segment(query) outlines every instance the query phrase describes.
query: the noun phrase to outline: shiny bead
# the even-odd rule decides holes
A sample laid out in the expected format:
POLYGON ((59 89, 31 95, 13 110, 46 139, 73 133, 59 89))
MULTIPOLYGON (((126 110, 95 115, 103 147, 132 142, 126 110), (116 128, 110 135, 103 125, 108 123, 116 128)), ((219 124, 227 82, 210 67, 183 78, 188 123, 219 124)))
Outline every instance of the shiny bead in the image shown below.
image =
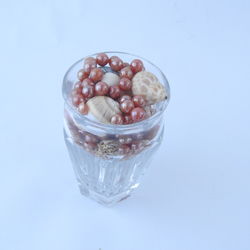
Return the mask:
POLYGON ((123 66, 123 62, 122 61, 119 57, 115 56, 112 56, 109 61, 109 64, 112 70, 117 71, 121 70, 123 66))
POLYGON ((114 124, 121 124, 119 125, 123 124, 123 119, 122 115, 118 114, 114 115, 111 119, 111 123, 114 124))
POLYGON ((83 80, 81 84, 82 84, 82 87, 90 85, 88 86, 95 86, 95 85, 92 80, 91 80, 88 78, 87 78, 83 80))
POLYGON ((80 81, 78 82, 74 85, 74 87, 73 91, 75 91, 75 93, 80 94, 82 93, 82 84, 80 81))
POLYGON ((127 145, 121 145, 118 149, 118 154, 122 155, 126 155, 129 154, 130 150, 130 147, 127 145))
POLYGON ((131 80, 133 76, 133 73, 130 67, 128 66, 126 67, 121 69, 120 73, 120 77, 125 78, 127 78, 131 80))
POLYGON ((126 100, 132 100, 131 96, 127 95, 124 95, 119 98, 119 102, 121 103, 126 100))
POLYGON ((83 69, 82 69, 78 71, 77 76, 80 81, 84 81, 82 80, 86 78, 89 76, 89 72, 87 72, 83 69))
POLYGON ((78 109, 79 112, 84 115, 88 114, 88 109, 89 111, 88 107, 86 103, 83 102, 79 104, 78 109))
POLYGON ((98 65, 99 64, 101 66, 105 66, 109 61, 109 56, 108 58, 107 54, 103 53, 99 53, 96 57, 96 61, 98 65))
POLYGON ((85 59, 84 63, 84 67, 83 67, 85 72, 90 73, 91 70, 95 68, 96 68, 97 64, 96 66, 96 59, 92 57, 89 57, 85 59))
POLYGON ((88 143, 97 143, 98 141, 98 140, 97 136, 87 132, 84 138, 84 141, 88 143))
POLYGON ((125 137, 120 137, 119 139, 119 143, 122 144, 130 144, 132 142, 132 138, 130 137, 129 137, 123 136, 125 137))
POLYGON ((97 146, 95 143, 89 142, 91 143, 84 142, 83 145, 86 150, 91 152, 95 151, 95 150, 97 146))
POLYGON ((120 89, 125 90, 130 90, 132 86, 132 82, 127 78, 121 78, 119 82, 119 85, 120 89))
POLYGON ((122 112, 126 113, 130 113, 131 111, 134 107, 134 103, 130 100, 126 100, 124 101, 120 104, 120 108, 122 112))
POLYGON ((131 69, 133 72, 134 73, 140 72, 140 71, 144 70, 144 66, 142 61, 138 59, 134 59, 131 63, 130 65, 131 69))
POLYGON ((97 82, 101 80, 103 76, 103 71, 99 68, 96 68, 92 69, 89 75, 89 77, 93 82, 97 82))
POLYGON ((124 124, 129 124, 133 123, 133 121, 131 117, 131 115, 124 115, 123 120, 124 118, 124 124))
POLYGON ((132 109, 131 113, 131 117, 133 121, 134 122, 138 122, 146 118, 146 114, 145 110, 139 107, 135 107, 137 108, 132 109))
POLYGON ((81 94, 75 94, 77 95, 73 95, 72 98, 72 102, 74 106, 78 106, 80 103, 84 102, 84 96, 81 94))
POLYGON ((111 98, 116 99, 120 97, 121 93, 121 92, 118 86, 114 85, 115 86, 111 86, 109 90, 109 94, 111 98))
POLYGON ((95 86, 95 94, 99 96, 103 96, 107 94, 108 94, 109 88, 109 86, 104 82, 100 82, 102 81, 98 82, 95 86))
POLYGON ((129 63, 125 62, 123 64, 123 68, 128 67, 126 66, 130 66, 129 63))
POLYGON ((87 85, 83 87, 82 92, 83 96, 86 98, 90 98, 94 96, 94 87, 89 85, 87 85))
POLYGON ((138 96, 134 96, 132 99, 134 103, 135 107, 141 107, 145 106, 146 102, 144 98, 142 96, 136 95, 138 96))

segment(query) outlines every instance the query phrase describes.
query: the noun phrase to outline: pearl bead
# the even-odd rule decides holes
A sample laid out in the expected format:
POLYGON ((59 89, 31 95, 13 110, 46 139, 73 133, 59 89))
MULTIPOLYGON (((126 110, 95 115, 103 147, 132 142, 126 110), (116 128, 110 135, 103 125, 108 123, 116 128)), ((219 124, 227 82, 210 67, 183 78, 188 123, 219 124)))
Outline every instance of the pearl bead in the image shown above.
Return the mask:
POLYGON ((81 94, 82 92, 82 84, 79 80, 74 86, 73 92, 74 91, 76 92, 74 93, 81 94))
POLYGON ((104 96, 104 95, 108 94, 109 88, 109 86, 104 82, 100 82, 102 81, 98 82, 95 86, 95 91, 96 95, 100 96, 104 96))
POLYGON ((98 137, 97 136, 90 133, 86 133, 85 138, 84 136, 84 141, 88 143, 97 143, 98 141, 98 137))
POLYGON ((114 85, 115 86, 111 86, 109 92, 110 97, 114 99, 116 99, 120 97, 121 93, 121 92, 118 86, 114 85))
POLYGON ((130 150, 130 147, 127 145, 121 145, 118 149, 118 153, 121 155, 125 155, 129 154, 130 150))
POLYGON ((133 76, 133 73, 130 67, 128 66, 126 67, 121 69, 120 74, 121 77, 127 78, 131 80, 133 76))
POLYGON ((83 96, 86 98, 90 98, 94 96, 94 87, 89 85, 87 85, 83 87, 82 92, 83 96))
POLYGON ((74 106, 78 106, 80 103, 84 102, 84 96, 81 94, 76 94, 72 96, 72 102, 74 106))
POLYGON ((82 69, 78 71, 77 76, 80 81, 84 81, 82 80, 86 78, 89 76, 89 72, 87 72, 83 69, 82 69))
POLYGON ((88 114, 88 109, 89 111, 88 107, 86 103, 83 102, 79 104, 78 109, 79 112, 84 115, 88 114))
POLYGON ((119 125, 123 124, 123 119, 122 115, 118 114, 117 114, 113 116, 112 115, 111 122, 113 124, 121 124, 119 125))
POLYGON ((93 82, 97 82, 101 80, 103 76, 103 71, 99 68, 95 68, 91 70, 89 77, 93 82))
POLYGON ((123 68, 128 67, 126 66, 130 66, 129 63, 125 62, 123 64, 123 68))
POLYGON ((135 107, 137 108, 132 109, 131 113, 131 117, 133 121, 134 122, 138 122, 144 119, 145 119, 146 115, 146 114, 145 110, 139 107, 135 107))
POLYGON ((131 96, 127 95, 122 95, 124 96, 120 97, 119 102, 121 103, 126 100, 131 100, 132 99, 131 96))
POLYGON ((132 82, 127 78, 121 78, 119 82, 119 85, 120 89, 125 90, 130 90, 132 86, 132 82))
POLYGON ((112 56, 110 59, 109 64, 112 70, 117 71, 121 70, 123 66, 123 62, 122 61, 119 57, 115 56, 112 56))
POLYGON ((132 100, 133 100, 135 107, 141 107, 145 106, 146 102, 144 98, 142 96, 136 95, 138 96, 134 96, 132 100))
POLYGON ((108 58, 107 54, 103 53, 99 53, 96 57, 96 61, 98 65, 99 64, 101 66, 105 66, 109 61, 109 56, 108 58))
POLYGON ((96 59, 92 57, 89 57, 85 59, 84 64, 84 71, 90 73, 91 70, 95 68, 96 68, 97 64, 96 66, 96 59))
POLYGON ((133 123, 131 116, 132 115, 124 115, 124 124, 129 124, 133 123))
POLYGON ((134 73, 136 73, 142 71, 144 68, 143 62, 142 61, 138 59, 134 59, 131 63, 130 65, 131 69, 133 72, 134 73))
POLYGON ((134 107, 134 103, 130 100, 126 100, 124 101, 120 104, 120 108, 122 112, 126 113, 130 113, 131 111, 134 107))
POLYGON ((96 85, 92 82, 93 81, 88 78, 87 78, 83 80, 82 83, 82 87, 87 86, 94 86, 96 85))

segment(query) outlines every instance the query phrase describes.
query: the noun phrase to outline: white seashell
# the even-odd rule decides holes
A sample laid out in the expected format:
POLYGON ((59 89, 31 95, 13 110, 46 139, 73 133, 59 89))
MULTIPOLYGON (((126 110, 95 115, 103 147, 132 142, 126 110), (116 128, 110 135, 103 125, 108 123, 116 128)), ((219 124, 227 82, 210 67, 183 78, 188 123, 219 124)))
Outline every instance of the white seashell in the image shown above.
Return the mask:
POLYGON ((90 113, 99 121, 103 123, 110 123, 112 116, 121 113, 119 106, 119 103, 115 101, 111 98, 106 96, 96 96, 88 100, 87 104, 89 108, 89 113, 90 113))
POLYGON ((145 71, 140 71, 142 72, 139 72, 133 77, 132 82, 132 89, 133 95, 140 95, 144 97, 147 102, 147 104, 153 104, 164 100, 167 96, 165 87, 161 84, 155 75, 149 72, 145 71))
POLYGON ((118 85, 119 81, 120 81, 120 77, 116 74, 111 72, 108 72, 104 74, 102 80, 104 82, 108 84, 109 86, 118 85))

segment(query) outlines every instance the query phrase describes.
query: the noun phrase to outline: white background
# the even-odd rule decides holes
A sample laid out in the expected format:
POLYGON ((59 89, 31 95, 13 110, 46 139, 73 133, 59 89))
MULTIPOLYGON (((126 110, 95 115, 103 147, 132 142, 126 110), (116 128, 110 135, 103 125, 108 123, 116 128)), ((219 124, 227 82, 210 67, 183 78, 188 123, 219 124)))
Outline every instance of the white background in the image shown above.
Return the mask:
POLYGON ((250 250, 250 182, 250 78, 249 74, 250 52, 250 1, 207 1, 154 0, 150 1, 86 1, 82 0, 60 1, 0 1, 0 69, 1 79, 0 100, 1 128, 0 149, 0 250, 43 250, 48 249, 73 250, 153 250, 250 250), (168 77, 172 92, 172 98, 166 114, 166 132, 163 144, 143 181, 142 185, 132 197, 113 208, 105 208, 81 196, 78 189, 63 139, 62 131, 63 103, 61 95, 61 84, 64 73, 71 64, 85 55, 105 50, 120 50, 142 55, 158 65, 168 77))

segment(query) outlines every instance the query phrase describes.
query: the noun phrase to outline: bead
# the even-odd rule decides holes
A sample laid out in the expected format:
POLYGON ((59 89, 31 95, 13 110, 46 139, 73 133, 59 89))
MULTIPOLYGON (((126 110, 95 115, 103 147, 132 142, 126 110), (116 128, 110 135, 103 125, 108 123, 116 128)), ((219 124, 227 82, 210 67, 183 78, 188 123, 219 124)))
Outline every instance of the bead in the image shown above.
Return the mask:
POLYGON ((126 67, 121 69, 120 73, 120 77, 122 77, 123 79, 123 77, 127 78, 131 80, 133 76, 133 73, 130 67, 128 66, 126 67))
POLYGON ((127 145, 121 145, 118 149, 118 154, 122 155, 126 155, 129 154, 130 150, 130 147, 127 145))
POLYGON ((121 93, 121 92, 118 86, 114 85, 115 86, 111 86, 109 90, 109 94, 111 98, 116 99, 120 97, 121 93))
POLYGON ((82 84, 79 80, 74 86, 73 92, 74 91, 76 92, 74 93, 81 94, 82 92, 82 84))
POLYGON ((132 100, 131 96, 127 95, 124 95, 119 98, 119 102, 121 103, 126 100, 132 100))
POLYGON ((87 78, 83 80, 82 83, 82 87, 90 85, 88 86, 95 86, 95 83, 94 85, 93 81, 88 78, 87 78))
POLYGON ((87 72, 83 69, 82 69, 78 71, 77 76, 80 81, 84 81, 82 80, 86 78, 89 76, 89 72, 87 72))
POLYGON ((83 102, 79 104, 78 109, 79 112, 84 115, 88 114, 88 107, 86 103, 83 102))
POLYGON ((118 114, 114 115, 111 119, 111 123, 114 124, 121 124, 119 125, 123 124, 123 119, 122 115, 118 114))
POLYGON ((84 102, 84 98, 82 94, 75 94, 77 95, 73 95, 72 98, 72 102, 74 106, 78 106, 80 103, 84 102))
POLYGON ((142 96, 136 95, 138 96, 134 96, 132 99, 134 103, 135 107, 141 107, 145 106, 146 102, 144 98, 142 96))
POLYGON ((143 62, 142 61, 138 59, 134 59, 131 63, 130 65, 131 69, 133 72, 134 73, 136 73, 142 71, 144 68, 143 62))
POLYGON ((119 86, 121 90, 126 90, 124 91, 129 90, 130 90, 132 86, 132 82, 127 78, 121 78, 119 82, 119 86))
POLYGON ((119 138, 119 143, 122 144, 130 144, 132 142, 132 138, 127 136, 124 136, 119 138))
POLYGON ((97 146, 96 144, 91 142, 91 143, 84 142, 83 144, 84 148, 88 151, 93 151, 91 152, 95 151, 95 150, 97 146))
POLYGON ((89 75, 89 77, 93 82, 97 82, 101 80, 103 76, 103 71, 99 68, 96 68, 92 69, 89 75))
POLYGON ((134 122, 138 122, 142 120, 146 117, 146 112, 144 111, 145 110, 139 107, 135 107, 137 108, 132 109, 131 113, 131 117, 133 121, 134 122))
POLYGON ((87 85, 83 87, 82 92, 83 96, 86 98, 90 98, 94 96, 94 87, 89 85, 87 85))
POLYGON ((131 115, 124 115, 123 120, 124 118, 124 124, 129 124, 133 123, 133 121, 131 117, 131 115))
POLYGON ((96 59, 92 57, 89 57, 85 59, 84 63, 84 67, 83 67, 85 72, 90 73, 91 70, 95 68, 96 68, 97 64, 96 66, 96 59))
POLYGON ((126 100, 124 101, 120 104, 120 108, 122 112, 126 113, 130 113, 131 111, 134 107, 134 103, 130 100, 126 100))
POLYGON ((86 132, 85 136, 84 137, 84 141, 88 143, 97 143, 98 141, 98 137, 96 135, 86 132))
POLYGON ((107 94, 108 94, 109 88, 109 86, 104 82, 100 82, 102 81, 98 82, 95 86, 95 94, 99 96, 103 96, 107 94))
POLYGON ((109 56, 108 58, 107 54, 103 53, 99 53, 96 57, 96 61, 98 65, 99 64, 101 66, 105 66, 109 61, 109 56))
POLYGON ((109 64, 112 70, 117 71, 121 70, 123 66, 123 62, 122 61, 119 57, 115 56, 112 56, 109 61, 109 64))

